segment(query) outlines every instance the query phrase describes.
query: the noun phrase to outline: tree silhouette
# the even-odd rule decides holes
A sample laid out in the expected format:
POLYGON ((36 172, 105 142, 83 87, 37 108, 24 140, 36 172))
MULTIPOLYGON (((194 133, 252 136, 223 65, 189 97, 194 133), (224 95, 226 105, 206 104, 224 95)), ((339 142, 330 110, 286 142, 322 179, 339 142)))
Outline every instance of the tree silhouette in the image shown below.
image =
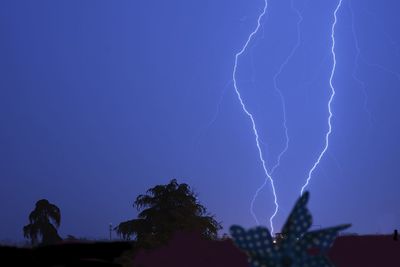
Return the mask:
POLYGON ((148 190, 145 195, 139 195, 134 202, 133 206, 142 211, 138 214, 138 218, 120 223, 114 230, 123 238, 129 240, 134 236, 139 244, 145 247, 154 247, 163 244, 168 241, 174 232, 181 230, 197 231, 201 233, 203 237, 210 239, 216 239, 218 230, 222 229, 221 224, 215 220, 213 216, 207 213, 206 208, 199 203, 195 194, 186 183, 178 184, 177 179, 172 179, 168 185, 158 185, 148 190))
POLYGON ((38 237, 42 237, 40 244, 45 245, 49 244, 53 244, 63 239, 58 235, 56 227, 57 229, 60 225, 61 217, 60 209, 56 205, 52 204, 46 199, 42 199, 38 201, 37 200, 35 209, 30 213, 29 218, 29 224, 23 227, 24 237, 30 239, 32 245, 38 244, 38 237), (51 220, 53 223, 52 225, 51 220))

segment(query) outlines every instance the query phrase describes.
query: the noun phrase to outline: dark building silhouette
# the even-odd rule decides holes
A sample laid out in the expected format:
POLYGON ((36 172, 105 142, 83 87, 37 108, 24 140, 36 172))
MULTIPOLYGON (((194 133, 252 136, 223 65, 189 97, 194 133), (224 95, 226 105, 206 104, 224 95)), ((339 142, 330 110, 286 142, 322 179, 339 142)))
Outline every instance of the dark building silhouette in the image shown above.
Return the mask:
POLYGON ((395 228, 393 236, 393 240, 396 241, 398 240, 398 230, 396 229, 395 228))

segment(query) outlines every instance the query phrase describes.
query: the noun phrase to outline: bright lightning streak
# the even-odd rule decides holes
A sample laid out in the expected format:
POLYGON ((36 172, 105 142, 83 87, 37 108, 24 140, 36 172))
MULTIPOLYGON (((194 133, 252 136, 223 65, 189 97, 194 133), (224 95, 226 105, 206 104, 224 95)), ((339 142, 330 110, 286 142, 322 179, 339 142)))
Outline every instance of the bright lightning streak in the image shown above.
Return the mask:
MULTIPOLYGON (((274 197, 275 209, 274 214, 270 217, 271 235, 274 231, 273 223, 273 219, 278 211, 279 206, 277 202, 277 198, 273 179, 272 178, 267 169, 266 165, 260 145, 259 137, 255 121, 253 116, 248 110, 245 105, 241 95, 239 91, 236 79, 237 67, 239 58, 246 50, 254 36, 257 34, 261 25, 261 20, 266 13, 269 1, 265 0, 265 4, 262 12, 259 16, 257 20, 257 25, 253 32, 251 32, 247 39, 247 40, 242 48, 235 56, 235 61, 232 76, 233 83, 235 91, 242 108, 244 112, 249 118, 251 120, 253 132, 255 136, 256 145, 258 150, 259 156, 260 161, 261 161, 264 172, 267 178, 265 180, 262 186, 257 190, 256 195, 264 187, 267 182, 268 178, 271 184, 274 197)), ((251 213, 258 225, 259 223, 255 215, 253 210, 251 208, 251 213)), ((255 198, 254 197, 250 205, 253 206, 255 198)))
MULTIPOLYGON (((281 152, 279 153, 276 164, 272 167, 270 171, 271 177, 275 171, 280 165, 281 158, 285 154, 289 147, 289 138, 287 125, 286 114, 286 106, 284 97, 281 91, 278 86, 277 81, 278 78, 281 74, 284 69, 299 47, 301 43, 300 29, 300 25, 303 20, 300 12, 295 8, 293 0, 291 0, 291 8, 296 14, 298 18, 297 23, 297 41, 295 45, 292 49, 290 53, 284 61, 280 66, 277 73, 273 76, 274 89, 279 96, 281 101, 283 118, 283 122, 282 125, 284 129, 285 137, 285 145, 281 152)), ((255 201, 258 196, 259 192, 263 190, 266 185, 266 180, 256 191, 251 202, 251 211, 253 216, 259 225, 257 218, 254 213, 254 205, 255 201)))
POLYGON ((334 21, 332 25, 331 32, 331 36, 332 44, 331 51, 333 60, 333 64, 329 82, 331 90, 331 95, 328 102, 328 110, 329 114, 328 121, 328 132, 326 133, 325 140, 325 145, 324 147, 313 166, 310 170, 308 174, 308 176, 306 182, 301 189, 301 195, 303 194, 304 190, 308 185, 311 178, 312 174, 316 168, 319 164, 322 158, 327 150, 329 146, 329 137, 332 131, 331 118, 332 120, 333 113, 332 115, 331 105, 335 95, 335 89, 333 85, 333 79, 336 69, 336 65, 335 42, 335 27, 337 23, 337 13, 339 10, 341 6, 343 0, 339 0, 339 2, 334 11, 334 21))

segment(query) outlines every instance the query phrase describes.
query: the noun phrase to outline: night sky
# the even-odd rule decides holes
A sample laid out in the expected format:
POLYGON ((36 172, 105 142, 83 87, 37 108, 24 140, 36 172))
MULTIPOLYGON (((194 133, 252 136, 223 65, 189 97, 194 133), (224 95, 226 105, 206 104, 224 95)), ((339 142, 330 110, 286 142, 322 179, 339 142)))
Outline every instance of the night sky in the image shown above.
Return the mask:
MULTIPOLYGON (((239 0, 107 1, 103 0, 31 1, 1 0, 0 5, 0 205, 1 215, 0 240, 23 240, 22 227, 28 223, 28 216, 37 200, 45 198, 59 207, 62 215, 60 235, 102 239, 108 238, 108 225, 135 218, 137 213, 132 204, 137 195, 158 184, 166 184, 173 178, 189 184, 198 194, 199 201, 224 225, 221 235, 234 223, 250 228, 256 224, 250 212, 250 203, 255 192, 266 178, 259 158, 251 122, 242 109, 234 90, 232 76, 235 57, 257 25, 257 19, 264 7, 264 0, 239 0)), ((332 104, 332 129, 328 150, 317 167, 307 188, 311 194, 309 205, 316 228, 351 222, 349 231, 361 234, 389 233, 400 226, 399 126, 400 70, 399 0, 344 0, 338 12, 335 32, 337 65, 333 81, 336 94, 332 104)), ((285 145, 282 103, 274 87, 274 78, 285 100, 289 146, 273 176, 280 208, 274 220, 275 230, 280 229, 299 195, 308 173, 324 146, 328 123, 329 78, 332 70, 331 29, 338 0, 292 0, 269 0, 267 14, 261 19, 261 27, 238 61, 237 80, 244 102, 254 116, 268 169, 272 168, 285 145), (278 76, 279 68, 287 61, 278 76)), ((275 210, 271 186, 268 182, 256 199, 254 210, 260 222, 269 228, 269 218, 275 210)))

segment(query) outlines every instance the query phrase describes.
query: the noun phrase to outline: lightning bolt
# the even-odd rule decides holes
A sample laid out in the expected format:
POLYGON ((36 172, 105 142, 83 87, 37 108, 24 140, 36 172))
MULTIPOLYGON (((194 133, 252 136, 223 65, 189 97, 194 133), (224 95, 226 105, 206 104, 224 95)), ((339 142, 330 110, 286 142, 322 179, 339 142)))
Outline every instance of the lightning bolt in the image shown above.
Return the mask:
POLYGON ((229 86, 230 86, 232 82, 231 80, 226 83, 226 84, 223 88, 223 89, 220 95, 219 100, 217 104, 216 109, 210 120, 206 126, 199 132, 195 138, 195 147, 197 148, 199 146, 201 138, 207 131, 215 122, 217 119, 219 115, 220 109, 226 92, 229 86))
POLYGON ((329 146, 329 139, 332 129, 331 121, 333 114, 331 109, 331 105, 335 95, 335 89, 333 85, 333 79, 336 69, 336 65, 335 42, 335 29, 337 22, 337 14, 342 4, 343 0, 339 0, 339 1, 334 11, 334 21, 331 28, 331 38, 332 42, 331 51, 333 62, 332 68, 329 80, 329 84, 331 89, 331 94, 328 103, 328 110, 329 114, 328 119, 328 130, 325 136, 325 144, 323 149, 319 155, 317 159, 310 170, 305 184, 301 187, 301 195, 303 194, 304 190, 308 185, 313 173, 320 162, 322 158, 326 152, 329 146))
MULTIPOLYGON (((280 98, 282 108, 283 120, 282 126, 284 130, 285 138, 285 143, 284 147, 278 156, 276 164, 272 167, 270 171, 271 177, 275 171, 280 165, 281 158, 285 154, 289 147, 289 143, 290 139, 289 138, 287 125, 286 114, 286 108, 285 99, 282 92, 278 86, 278 81, 277 83, 278 78, 281 74, 286 66, 294 55, 301 43, 300 25, 303 20, 301 13, 295 8, 293 0, 291 0, 291 7, 292 11, 296 14, 298 18, 296 28, 297 26, 297 39, 296 43, 284 61, 279 67, 277 72, 273 78, 274 89, 280 98)), ((257 198, 259 193, 263 190, 266 185, 267 179, 257 190, 254 195, 251 202, 250 207, 251 213, 257 224, 259 224, 258 220, 254 212, 254 204, 257 198)), ((277 215, 275 213, 273 216, 277 215)))
MULTIPOLYGON (((252 129, 254 134, 260 160, 266 177, 263 184, 256 192, 256 194, 265 186, 268 180, 270 181, 273 193, 275 206, 275 210, 273 214, 270 218, 271 233, 274 233, 273 220, 278 211, 279 207, 277 200, 277 197, 275 189, 274 181, 271 176, 267 169, 262 150, 260 146, 260 142, 258 133, 255 121, 253 115, 250 113, 245 104, 238 88, 236 77, 238 62, 239 57, 245 52, 253 38, 259 30, 261 26, 261 20, 267 12, 268 5, 268 1, 265 0, 263 9, 257 20, 257 25, 255 29, 251 32, 246 41, 244 45, 239 52, 235 54, 235 59, 232 77, 234 89, 236 93, 238 99, 244 112, 249 118, 252 124, 252 129)), ((251 208, 251 213, 258 225, 259 223, 252 209, 251 208)), ((254 197, 251 204, 252 206, 254 203, 254 197)))
POLYGON ((349 1, 349 4, 348 4, 351 15, 351 26, 354 43, 356 51, 355 59, 354 64, 352 75, 353 79, 359 84, 364 96, 364 100, 363 107, 365 112, 368 116, 369 120, 369 127, 371 128, 373 122, 372 119, 372 115, 369 109, 368 108, 368 95, 366 90, 366 86, 365 82, 360 79, 357 75, 357 71, 359 67, 359 65, 358 65, 361 55, 361 51, 356 33, 355 26, 354 18, 354 14, 351 3, 353 1, 349 1))
MULTIPOLYGON (((352 1, 349 1, 349 8, 351 15, 351 28, 354 42, 356 50, 356 54, 352 76, 355 81, 359 84, 363 92, 364 98, 364 102, 363 106, 364 110, 367 114, 369 119, 369 126, 371 127, 373 123, 373 119, 371 111, 368 108, 368 95, 366 90, 367 86, 365 82, 360 79, 357 75, 357 71, 359 67, 359 62, 362 61, 366 65, 370 67, 376 68, 384 72, 397 78, 400 83, 400 74, 379 64, 369 62, 366 58, 362 55, 361 50, 357 36, 355 24, 355 17, 354 12, 352 6, 352 1)), ((372 12, 372 16, 376 17, 375 16, 372 12)))
POLYGON ((284 129, 285 135, 285 145, 283 149, 279 154, 277 159, 277 163, 272 167, 271 172, 271 176, 280 165, 281 157, 285 154, 288 149, 289 145, 289 138, 287 125, 286 114, 286 106, 284 97, 282 92, 278 86, 278 82, 277 81, 282 72, 301 44, 300 25, 304 19, 298 9, 295 8, 293 0, 291 0, 291 8, 296 14, 298 18, 296 28, 297 26, 297 41, 295 45, 288 56, 285 60, 280 66, 277 73, 274 75, 273 79, 274 89, 280 97, 282 108, 283 117, 283 121, 282 125, 284 129))

